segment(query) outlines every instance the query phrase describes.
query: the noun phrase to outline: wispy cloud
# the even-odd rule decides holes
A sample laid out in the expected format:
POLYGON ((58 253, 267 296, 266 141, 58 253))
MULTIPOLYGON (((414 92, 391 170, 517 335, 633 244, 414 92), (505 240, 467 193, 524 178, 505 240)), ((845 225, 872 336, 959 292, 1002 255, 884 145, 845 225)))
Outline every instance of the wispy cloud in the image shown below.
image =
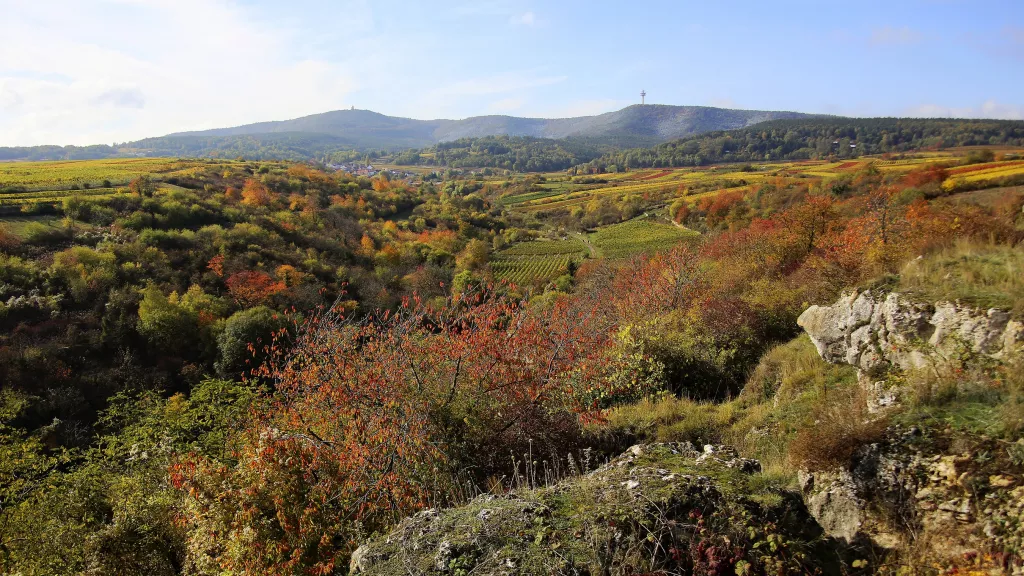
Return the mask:
POLYGON ((475 96, 500 94, 561 83, 567 80, 567 76, 557 76, 543 75, 530 71, 519 71, 467 79, 441 86, 430 91, 429 95, 434 97, 475 96))
POLYGON ((1024 106, 1001 103, 990 99, 975 107, 953 107, 934 104, 924 104, 908 109, 906 115, 916 117, 969 118, 1004 119, 1019 120, 1024 119, 1024 106))
POLYGON ((292 49, 298 42, 288 29, 256 20, 232 0, 108 0, 87 3, 76 0, 54 0, 45 4, 0 0, 0 38, 0 116, 0 145, 84 144, 145 137, 179 131, 294 117, 341 107, 358 84, 343 63, 295 55, 292 49), (258 63, 256 71, 249 63, 258 63))
POLYGON ((923 39, 922 33, 907 26, 897 27, 886 26, 872 31, 869 39, 869 43, 874 46, 895 45, 911 45, 920 43, 923 39))
POLYGON ((538 18, 534 12, 530 11, 525 12, 513 15, 510 19, 510 24, 514 25, 530 27, 536 27, 541 25, 542 21, 538 18))

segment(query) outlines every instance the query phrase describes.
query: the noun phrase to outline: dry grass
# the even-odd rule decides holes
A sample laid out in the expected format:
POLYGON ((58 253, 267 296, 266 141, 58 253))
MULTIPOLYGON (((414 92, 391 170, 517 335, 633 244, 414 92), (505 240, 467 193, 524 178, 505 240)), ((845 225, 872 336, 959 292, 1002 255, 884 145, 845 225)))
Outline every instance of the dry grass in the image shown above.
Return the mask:
POLYGON ((847 464, 854 453, 859 447, 881 440, 888 424, 886 419, 869 414, 865 394, 860 387, 855 386, 830 392, 824 402, 815 407, 812 421, 799 430, 788 447, 789 459, 795 466, 813 470, 821 470, 847 464))
POLYGON ((807 337, 801 336, 766 353, 752 374, 742 394, 736 399, 724 403, 700 402, 668 395, 613 409, 603 424, 589 426, 588 433, 610 444, 657 441, 689 441, 699 446, 705 443, 723 443, 736 446, 744 456, 760 459, 765 471, 792 479, 795 472, 788 459, 789 446, 804 423, 812 423, 819 406, 826 398, 832 398, 855 386, 855 370, 850 366, 831 365, 823 361, 807 337))
POLYGON ((1024 247, 1015 247, 968 240, 962 240, 949 247, 910 262, 901 273, 897 290, 910 293, 925 301, 959 301, 982 308, 999 308, 1009 310, 1019 317, 1024 316, 1024 247))

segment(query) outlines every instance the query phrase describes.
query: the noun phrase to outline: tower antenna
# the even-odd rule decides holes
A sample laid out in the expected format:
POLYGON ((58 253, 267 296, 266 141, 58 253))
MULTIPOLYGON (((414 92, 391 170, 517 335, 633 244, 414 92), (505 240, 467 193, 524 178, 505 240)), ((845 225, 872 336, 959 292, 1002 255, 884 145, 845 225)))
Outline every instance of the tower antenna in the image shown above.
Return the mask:
POLYGON ((645 100, 646 94, 645 90, 642 89, 641 93, 640 93, 642 100, 642 105, 645 104, 645 100))

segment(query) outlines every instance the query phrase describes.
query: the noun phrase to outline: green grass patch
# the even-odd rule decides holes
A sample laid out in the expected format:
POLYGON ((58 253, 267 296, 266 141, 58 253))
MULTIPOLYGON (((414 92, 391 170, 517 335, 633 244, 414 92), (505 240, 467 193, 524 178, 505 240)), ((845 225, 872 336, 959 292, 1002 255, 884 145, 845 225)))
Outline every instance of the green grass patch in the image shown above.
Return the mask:
POLYGON ((58 216, 47 215, 43 216, 22 216, 0 217, 0 224, 13 234, 24 240, 28 237, 29 233, 39 229, 39 227, 44 227, 55 231, 63 228, 62 222, 62 218, 58 216))

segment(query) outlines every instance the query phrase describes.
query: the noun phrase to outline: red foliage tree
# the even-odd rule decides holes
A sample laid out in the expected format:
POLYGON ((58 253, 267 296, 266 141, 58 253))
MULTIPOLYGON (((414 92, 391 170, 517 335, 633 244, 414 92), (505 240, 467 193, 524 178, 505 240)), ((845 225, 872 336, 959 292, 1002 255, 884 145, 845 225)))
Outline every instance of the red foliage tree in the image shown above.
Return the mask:
POLYGON ((232 275, 226 280, 228 291, 238 304, 244 307, 251 307, 264 303, 272 296, 286 289, 284 282, 278 281, 262 271, 243 271, 232 275))
POLYGON ((579 419, 596 416, 599 398, 617 392, 606 376, 612 326, 596 307, 561 297, 541 312, 509 298, 458 299, 442 310, 432 310, 415 302, 406 304, 397 314, 384 313, 355 324, 332 312, 311 316, 287 355, 281 354, 258 373, 276 389, 275 400, 256 412, 255 424, 242 435, 237 466, 228 468, 194 458, 184 460, 173 469, 174 483, 188 493, 189 545, 196 562, 241 574, 331 573, 355 544, 360 530, 373 530, 432 502, 443 501, 462 474, 481 466, 484 472, 532 440, 534 449, 554 446, 557 435, 578 428, 579 419))

